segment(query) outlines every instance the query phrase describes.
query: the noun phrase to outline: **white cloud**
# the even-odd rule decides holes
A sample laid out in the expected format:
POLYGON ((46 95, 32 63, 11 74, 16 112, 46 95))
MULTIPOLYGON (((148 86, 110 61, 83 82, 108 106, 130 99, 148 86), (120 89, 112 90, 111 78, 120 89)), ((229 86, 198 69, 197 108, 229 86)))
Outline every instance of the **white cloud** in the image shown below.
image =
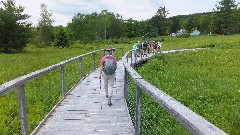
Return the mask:
MULTIPOLYGON (((25 13, 31 15, 30 21, 35 25, 40 17, 40 4, 44 2, 47 6, 47 8, 53 12, 53 17, 51 18, 55 20, 54 25, 61 25, 66 26, 71 20, 75 14, 80 13, 86 14, 89 13, 96 12, 100 13, 103 10, 107 9, 109 12, 118 13, 123 16, 124 19, 132 18, 138 20, 142 20, 149 19, 156 14, 157 11, 160 6, 166 6, 170 13, 169 17, 170 16, 183 15, 206 12, 211 12, 219 0, 179 0, 125 0, 16 0, 16 5, 21 5, 25 7, 25 13)), ((240 2, 240 0, 236 0, 236 3, 240 2)))

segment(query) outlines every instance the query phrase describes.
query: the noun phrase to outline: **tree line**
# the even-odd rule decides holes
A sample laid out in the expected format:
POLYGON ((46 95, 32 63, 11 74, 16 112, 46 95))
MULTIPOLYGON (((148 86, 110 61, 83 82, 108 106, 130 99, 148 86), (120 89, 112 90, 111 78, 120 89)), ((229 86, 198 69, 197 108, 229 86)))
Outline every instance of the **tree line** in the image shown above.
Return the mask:
POLYGON ((9 0, 5 1, 1 1, 0 12, 0 52, 10 53, 8 52, 22 51, 28 42, 39 47, 51 46, 60 47, 66 47, 76 41, 82 44, 95 43, 99 44, 104 43, 129 43, 129 38, 138 37, 152 37, 165 36, 175 32, 181 29, 186 29, 189 33, 194 30, 198 30, 203 34, 212 34, 221 35, 240 34, 240 10, 238 6, 235 2, 235 0, 222 0, 214 7, 212 12, 199 13, 188 15, 180 15, 171 17, 167 17, 169 14, 169 10, 165 7, 159 7, 155 14, 151 19, 140 21, 135 20, 131 18, 126 20, 124 20, 120 14, 117 14, 104 10, 99 13, 95 12, 90 14, 86 14, 78 13, 72 17, 72 21, 68 23, 66 27, 58 26, 53 26, 52 12, 47 9, 47 5, 43 4, 40 5, 41 11, 37 26, 34 27, 29 23, 25 21, 31 16, 23 13, 24 7, 20 6, 16 6, 14 0, 9 0))

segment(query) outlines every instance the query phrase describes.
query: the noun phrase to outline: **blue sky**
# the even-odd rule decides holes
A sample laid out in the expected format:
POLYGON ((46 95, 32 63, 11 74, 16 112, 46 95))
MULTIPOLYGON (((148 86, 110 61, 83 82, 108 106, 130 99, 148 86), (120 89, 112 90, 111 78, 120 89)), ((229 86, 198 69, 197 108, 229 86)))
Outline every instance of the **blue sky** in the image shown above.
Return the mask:
MULTIPOLYGON (((132 18, 138 20, 142 20, 149 19, 156 14, 157 11, 160 6, 164 6, 168 9, 170 13, 168 17, 172 16, 181 15, 186 15, 196 13, 208 12, 212 11, 215 6, 221 0, 15 0, 16 4, 25 7, 25 13, 31 15, 28 21, 33 23, 33 25, 36 25, 38 20, 40 17, 40 4, 42 3, 46 4, 49 11, 51 10, 53 13, 52 19, 55 20, 54 25, 61 25, 66 26, 70 22, 74 15, 78 13, 82 13, 86 14, 89 13, 96 12, 100 13, 101 11, 106 9, 110 12, 118 13, 122 15, 123 19, 127 19, 132 18)), ((236 4, 240 2, 240 0, 235 0, 236 4)))

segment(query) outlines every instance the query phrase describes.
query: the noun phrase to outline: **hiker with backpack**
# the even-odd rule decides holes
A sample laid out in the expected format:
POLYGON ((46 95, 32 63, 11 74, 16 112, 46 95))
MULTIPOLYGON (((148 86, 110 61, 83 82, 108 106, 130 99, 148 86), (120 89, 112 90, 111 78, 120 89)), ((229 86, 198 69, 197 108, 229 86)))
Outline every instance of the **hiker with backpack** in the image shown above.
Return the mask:
POLYGON ((133 45, 132 51, 133 57, 136 58, 137 58, 137 51, 138 47, 137 42, 133 45))
POLYGON ((151 47, 151 43, 152 42, 148 41, 147 46, 148 54, 150 54, 151 47))
POLYGON ((157 44, 157 42, 156 44, 154 40, 152 43, 153 52, 154 56, 156 54, 157 44))
POLYGON ((139 40, 137 43, 137 57, 140 57, 141 53, 141 44, 139 40))
POLYGON ((143 41, 142 44, 142 52, 143 52, 142 54, 143 58, 145 54, 147 58, 146 49, 147 51, 147 41, 143 41))
POLYGON ((158 41, 158 47, 157 52, 160 53, 161 53, 161 49, 163 41, 162 43, 162 41, 158 41))
POLYGON ((102 57, 100 64, 101 65, 100 70, 100 74, 99 78, 100 80, 103 75, 104 85, 104 86, 106 93, 106 98, 108 98, 108 105, 111 106, 112 104, 111 100, 113 91, 113 87, 115 78, 115 72, 117 68, 117 62, 116 57, 113 56, 113 51, 116 50, 111 48, 109 49, 105 49, 104 51, 106 55, 102 57))

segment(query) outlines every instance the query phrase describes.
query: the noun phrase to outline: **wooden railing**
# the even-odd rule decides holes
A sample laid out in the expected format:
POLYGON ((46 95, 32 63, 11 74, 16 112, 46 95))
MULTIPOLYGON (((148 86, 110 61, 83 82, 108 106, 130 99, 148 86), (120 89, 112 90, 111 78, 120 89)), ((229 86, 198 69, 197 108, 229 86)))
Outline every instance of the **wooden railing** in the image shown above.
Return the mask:
MULTIPOLYGON (((128 59, 129 51, 122 58, 124 65, 125 76, 124 85, 124 95, 127 99, 127 93, 128 73, 134 81, 137 86, 136 103, 135 131, 135 134, 140 135, 140 129, 141 125, 140 121, 141 117, 141 99, 143 90, 151 96, 151 98, 155 100, 158 104, 165 108, 170 114, 190 131, 194 134, 198 134, 211 135, 213 134, 218 135, 225 135, 226 133, 207 121, 203 118, 192 111, 191 110, 174 99, 160 90, 143 79, 132 67, 138 62, 140 63, 149 59, 143 59, 142 57, 140 61, 133 61, 132 56, 130 62, 128 59)), ((67 93, 65 91, 65 72, 64 66, 74 61, 79 60, 80 80, 83 80, 82 71, 83 67, 82 62, 83 57, 87 56, 92 55, 93 59, 93 72, 96 68, 96 53, 104 50, 95 50, 97 51, 90 52, 70 59, 51 66, 23 76, 6 83, 0 85, 0 98, 17 88, 18 92, 19 108, 21 124, 21 131, 23 135, 28 135, 28 124, 26 104, 25 88, 25 84, 32 80, 57 69, 61 67, 61 88, 62 98, 48 114, 45 119, 41 122, 35 130, 36 131, 41 125, 50 115, 51 113, 59 104, 65 97, 67 93)), ((122 52, 123 55, 123 49, 119 48, 122 52)))
MULTIPOLYGON (((98 50, 81 55, 70 59, 59 63, 48 67, 31 73, 15 79, 1 85, 0 86, 0 98, 12 91, 17 89, 18 91, 19 108, 21 125, 21 131, 22 135, 27 135, 29 134, 28 129, 28 123, 27 112, 26 103, 25 84, 27 83, 34 79, 35 79, 43 75, 55 70, 59 68, 61 68, 61 84, 62 98, 48 114, 45 119, 41 122, 35 130, 35 131, 39 129, 37 128, 40 127, 43 122, 48 118, 51 113, 59 104, 65 97, 67 93, 66 94, 65 85, 65 71, 64 66, 72 62, 79 60, 79 68, 80 72, 79 77, 80 75, 80 82, 83 78, 83 72, 82 74, 83 66, 83 58, 87 56, 92 55, 93 65, 93 71, 97 68, 96 63, 96 53, 101 52, 103 52, 103 49, 99 50, 98 50)), ((120 50, 122 54, 121 56, 123 56, 123 49, 121 48, 116 48, 116 50, 120 50)))
MULTIPOLYGON (((132 57, 132 52, 130 51, 124 55, 122 59, 124 64, 125 73, 124 94, 124 95, 127 101, 128 99, 128 94, 127 96, 128 90, 127 86, 128 81, 128 77, 130 74, 131 79, 133 79, 135 84, 137 85, 136 94, 136 98, 135 119, 134 123, 135 127, 135 134, 138 135, 140 134, 141 121, 142 91, 144 91, 154 100, 168 112, 178 121, 193 134, 202 135, 226 135, 226 133, 203 118, 195 113, 187 107, 182 104, 151 84, 146 81, 135 71, 133 67, 137 64, 141 63, 150 59, 149 57, 144 59, 141 56, 140 60, 136 61, 137 60, 132 57), (129 58, 129 54, 130 56, 130 61, 129 58)), ((173 51, 167 51, 164 53, 170 53, 186 51, 184 50, 175 50, 173 51)))

